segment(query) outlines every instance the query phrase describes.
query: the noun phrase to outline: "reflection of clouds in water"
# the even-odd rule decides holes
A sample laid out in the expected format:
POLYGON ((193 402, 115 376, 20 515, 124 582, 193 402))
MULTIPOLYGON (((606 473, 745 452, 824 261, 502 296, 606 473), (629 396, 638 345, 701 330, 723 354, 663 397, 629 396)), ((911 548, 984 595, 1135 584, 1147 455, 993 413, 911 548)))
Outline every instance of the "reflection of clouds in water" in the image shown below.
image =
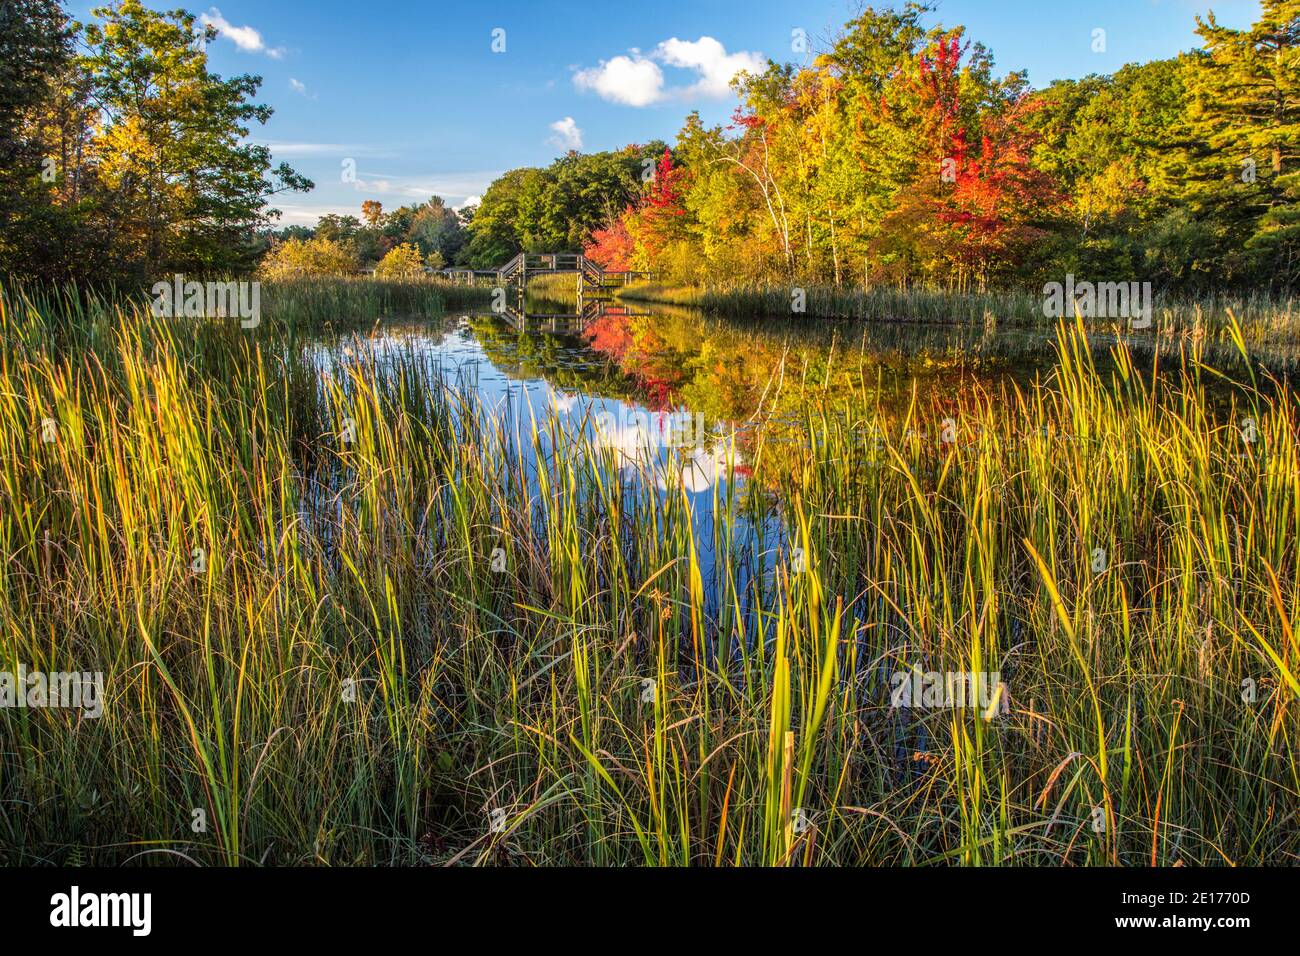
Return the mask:
POLYGON ((683 409, 664 412, 554 384, 543 378, 515 378, 496 366, 465 321, 455 329, 426 334, 396 335, 390 333, 368 336, 356 334, 308 346, 308 355, 324 375, 336 375, 344 368, 375 360, 381 367, 409 357, 439 374, 451 387, 476 393, 484 419, 503 421, 516 437, 528 438, 535 422, 537 438, 546 445, 553 439, 547 421, 558 420, 561 433, 575 437, 584 432, 613 453, 621 470, 643 471, 661 491, 680 486, 695 494, 725 483, 729 469, 744 463, 730 439, 720 437, 721 428, 705 430, 703 416, 683 409))
POLYGON ((550 395, 551 401, 556 409, 561 412, 567 414, 571 413, 578 407, 580 399, 576 393, 571 394, 555 388, 551 386, 550 395))
POLYGON ((600 445, 618 452, 621 460, 627 458, 629 465, 650 460, 662 443, 660 435, 651 427, 649 416, 632 414, 624 417, 624 421, 618 421, 612 413, 603 410, 595 416, 594 426, 597 440, 600 445))
POLYGON ((739 453, 729 439, 683 446, 674 440, 675 434, 669 416, 632 412, 621 422, 607 412, 595 417, 596 438, 600 445, 615 451, 622 468, 633 471, 647 465, 652 470, 657 487, 665 490, 679 479, 682 486, 689 492, 704 492, 726 479, 729 468, 740 462, 739 453))
MULTIPOLYGON (((715 442, 711 449, 700 447, 693 449, 690 454, 682 463, 681 481, 688 491, 697 492, 708 490, 717 483, 726 480, 729 469, 741 462, 740 454, 729 440, 715 442)), ((659 482, 661 488, 666 486, 661 476, 659 482)))

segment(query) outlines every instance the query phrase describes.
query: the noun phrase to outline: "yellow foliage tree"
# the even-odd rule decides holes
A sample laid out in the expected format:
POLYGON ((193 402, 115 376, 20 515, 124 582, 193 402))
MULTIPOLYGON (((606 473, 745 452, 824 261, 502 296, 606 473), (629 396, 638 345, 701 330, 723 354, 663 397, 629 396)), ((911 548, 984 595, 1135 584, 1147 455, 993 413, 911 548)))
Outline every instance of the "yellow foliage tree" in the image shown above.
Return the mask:
POLYGON ((358 270, 359 265, 353 253, 348 246, 340 242, 321 238, 313 238, 308 240, 289 240, 278 245, 267 254, 261 266, 263 277, 270 279, 278 279, 313 276, 341 276, 353 274, 358 270))
POLYGON ((376 267, 375 272, 376 277, 388 278, 407 277, 414 275, 422 275, 424 268, 424 259, 415 243, 403 243, 390 250, 376 267))

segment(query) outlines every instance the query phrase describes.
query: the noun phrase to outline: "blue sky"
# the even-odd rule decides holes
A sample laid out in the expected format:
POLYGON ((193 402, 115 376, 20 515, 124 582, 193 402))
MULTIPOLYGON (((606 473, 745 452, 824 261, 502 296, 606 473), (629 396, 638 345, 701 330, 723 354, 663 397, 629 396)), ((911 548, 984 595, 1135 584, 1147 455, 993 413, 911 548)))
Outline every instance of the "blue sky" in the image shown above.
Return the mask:
MULTIPOLYGON (((283 224, 312 223, 324 212, 358 213, 362 199, 378 199, 389 209, 437 194, 459 206, 508 168, 547 164, 571 145, 591 152, 659 138, 671 141, 688 111, 699 108, 706 122, 724 121, 736 104, 724 88, 731 70, 769 58, 800 63, 808 54, 792 52, 792 31, 802 29, 814 53, 853 13, 853 0, 595 0, 217 0, 216 5, 189 5, 225 30, 209 50, 211 68, 224 75, 249 72, 265 77, 260 98, 277 112, 251 136, 318 184, 315 192, 282 197, 283 224), (344 181, 344 160, 355 162, 356 181, 344 181), (496 29, 504 30, 504 52, 492 51, 496 29)), ((1114 70, 1126 63, 1166 57, 1195 46, 1194 16, 1212 8, 1224 25, 1247 26, 1258 14, 1260 0, 939 0, 933 22, 961 26, 993 52, 999 72, 1027 68, 1032 84, 1114 70), (1105 29, 1105 52, 1093 52, 1096 29, 1105 29)), ((84 20, 93 3, 70 2, 72 15, 84 20)), ((169 9, 184 3, 173 0, 150 5, 169 9)))

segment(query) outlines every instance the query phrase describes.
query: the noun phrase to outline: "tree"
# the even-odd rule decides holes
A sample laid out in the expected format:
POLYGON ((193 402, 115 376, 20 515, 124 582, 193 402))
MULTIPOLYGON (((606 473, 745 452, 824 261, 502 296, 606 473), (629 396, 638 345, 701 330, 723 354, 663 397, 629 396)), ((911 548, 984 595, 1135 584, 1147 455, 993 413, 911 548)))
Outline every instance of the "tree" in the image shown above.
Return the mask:
POLYGON ((22 138, 23 123, 29 111, 47 98, 60 69, 70 58, 72 32, 60 4, 55 0, 8 0, 0 9, 0 157, 5 173, 33 145, 22 138))
POLYGON ((350 248, 344 243, 318 236, 307 240, 293 239, 278 243, 262 261, 260 269, 262 275, 269 279, 283 279, 311 277, 347 276, 357 272, 358 264, 350 248))
POLYGON ((265 123, 272 109, 252 102, 261 78, 246 75, 227 80, 209 72, 203 43, 218 36, 213 27, 197 32, 193 15, 184 12, 156 13, 135 0, 118 3, 93 10, 99 21, 83 28, 79 38, 87 52, 75 61, 76 72, 88 86, 94 109, 90 151, 101 202, 97 209, 112 240, 112 257, 139 276, 152 276, 171 271, 226 271, 246 267, 254 230, 279 214, 265 203, 280 191, 310 189, 312 184, 283 163, 272 171, 268 148, 244 143, 252 123, 265 123))
POLYGON ((426 256, 437 252, 445 262, 454 258, 466 241, 463 229, 454 211, 447 207, 442 197, 434 196, 426 203, 414 208, 404 239, 414 243, 426 256))
POLYGON ((568 153, 544 169, 530 168, 511 170, 490 184, 467 226, 471 237, 463 258, 476 267, 492 268, 503 263, 520 251, 579 252, 591 239, 592 233, 608 224, 641 195, 643 173, 654 168, 654 160, 667 148, 661 141, 640 146, 633 145, 618 151, 589 154, 568 153))
POLYGON ((584 254, 608 271, 629 271, 632 267, 632 258, 635 250, 633 238, 629 232, 622 216, 617 216, 604 227, 596 230, 592 234, 591 239, 583 249, 584 254))
POLYGON ((57 85, 71 57, 71 32, 65 15, 56 0, 10 0, 0 5, 0 267, 7 271, 49 275, 58 274, 63 257, 56 248, 70 230, 68 223, 61 221, 55 202, 61 177, 66 184, 69 167, 50 151, 38 117, 57 98, 57 85))
POLYGON ((377 266, 375 270, 376 277, 391 278, 400 278, 423 274, 424 268, 424 260, 417 246, 412 243, 404 243, 392 249, 377 266))
POLYGON ((361 228, 361 222, 354 216, 329 213, 319 217, 317 222, 316 233, 319 237, 335 241, 347 241, 353 239, 361 228))
POLYGON ((364 200, 361 207, 363 217, 370 228, 378 228, 381 222, 383 214, 383 207, 381 202, 373 200, 364 200))
POLYGON ((1194 151, 1192 176, 1201 186, 1193 200, 1199 213, 1237 223, 1249 247, 1266 260, 1263 270, 1280 273, 1288 284, 1300 276, 1300 118, 1300 0, 1264 0, 1260 19, 1248 30, 1235 30, 1220 26, 1213 15, 1197 19, 1197 32, 1204 42, 1205 52, 1190 61, 1191 120, 1195 131, 1208 148, 1194 151))
POLYGON ((683 198, 687 177, 686 168, 674 165, 671 152, 666 146, 655 167, 655 171, 640 201, 624 218, 624 226, 634 244, 633 263, 647 270, 665 251, 671 244, 686 237, 683 198))

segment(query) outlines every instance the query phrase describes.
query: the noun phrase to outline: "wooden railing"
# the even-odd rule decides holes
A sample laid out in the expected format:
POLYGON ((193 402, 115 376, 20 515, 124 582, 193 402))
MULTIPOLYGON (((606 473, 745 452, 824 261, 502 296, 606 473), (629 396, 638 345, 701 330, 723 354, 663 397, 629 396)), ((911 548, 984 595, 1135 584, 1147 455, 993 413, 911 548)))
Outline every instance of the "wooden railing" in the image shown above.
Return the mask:
POLYGON ((473 280, 480 276, 494 276, 500 284, 525 284, 530 276, 541 274, 578 274, 580 293, 597 296, 636 281, 653 279, 652 273, 632 271, 606 271, 582 253, 520 253, 495 270, 443 269, 441 274, 457 280, 473 280))

